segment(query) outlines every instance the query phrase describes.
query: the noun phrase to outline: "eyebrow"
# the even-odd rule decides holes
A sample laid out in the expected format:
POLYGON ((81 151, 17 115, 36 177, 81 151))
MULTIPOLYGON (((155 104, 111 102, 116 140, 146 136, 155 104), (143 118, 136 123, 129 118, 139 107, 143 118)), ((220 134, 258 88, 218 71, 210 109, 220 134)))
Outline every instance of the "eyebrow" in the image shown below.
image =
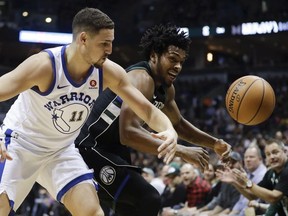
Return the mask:
POLYGON ((173 54, 180 58, 183 58, 186 60, 188 56, 186 54, 182 57, 181 56, 178 52, 174 51, 169 51, 168 49, 168 54, 174 55, 173 54))
POLYGON ((178 52, 174 51, 170 51, 168 50, 169 55, 170 54, 174 54, 180 56, 180 54, 178 52))

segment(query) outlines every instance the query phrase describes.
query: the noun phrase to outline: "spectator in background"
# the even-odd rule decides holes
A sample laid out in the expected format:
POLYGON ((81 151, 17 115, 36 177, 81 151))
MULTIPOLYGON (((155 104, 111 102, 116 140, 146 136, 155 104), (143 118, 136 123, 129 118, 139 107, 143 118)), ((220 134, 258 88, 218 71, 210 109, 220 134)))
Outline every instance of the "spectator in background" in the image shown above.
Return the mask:
MULTIPOLYGON (((210 184, 204 179, 199 176, 197 171, 192 165, 188 163, 184 163, 181 168, 180 170, 182 179, 183 182, 186 187, 186 198, 187 206, 191 208, 191 207, 195 207, 200 206, 204 203, 207 195, 210 192, 211 188, 210 184)), ((169 209, 164 209, 162 215, 164 216, 177 215, 178 213, 178 209, 172 208, 169 209)), ((181 209, 179 211, 181 211, 182 207, 181 209)))
POLYGON ((163 164, 159 172, 159 174, 160 172, 159 177, 163 182, 165 186, 164 189, 168 183, 166 175, 167 174, 170 167, 171 166, 167 164, 163 164))
MULTIPOLYGON (((217 165, 212 165, 211 162, 208 166, 208 169, 204 170, 204 179, 210 184, 211 188, 211 189, 206 198, 205 202, 203 206, 205 205, 209 203, 214 197, 217 197, 220 191, 221 185, 221 181, 217 178, 216 173, 217 165)), ((202 206, 198 206, 198 207, 202 207, 202 206)))
POLYGON ((142 170, 142 175, 146 181, 152 185, 159 193, 161 195, 163 192, 165 188, 165 185, 162 179, 158 177, 155 177, 155 173, 151 168, 145 167, 142 170))
POLYGON ((277 212, 279 216, 283 216, 288 215, 288 186, 287 182, 288 176, 288 163, 287 156, 285 153, 285 148, 282 142, 277 141, 279 140, 272 139, 267 142, 265 149, 265 154, 270 167, 270 168, 266 173, 263 179, 257 184, 253 183, 244 172, 242 172, 239 170, 232 170, 233 178, 229 176, 226 178, 222 178, 222 181, 224 181, 234 185, 244 196, 251 200, 259 198, 271 204, 267 211, 274 211, 274 215, 277 212))
POLYGON ((176 166, 171 166, 171 164, 166 175, 166 178, 167 184, 163 193, 161 196, 161 206, 162 210, 164 207, 164 212, 161 214, 164 216, 165 214, 165 209, 175 208, 177 209, 184 205, 186 201, 186 190, 185 186, 182 181, 182 179, 180 176, 180 171, 178 167, 176 166))
POLYGON ((194 213, 198 211, 196 210, 206 205, 211 202, 213 203, 212 199, 213 200, 216 199, 220 192, 222 182, 217 178, 216 173, 217 165, 213 165, 210 163, 209 162, 208 169, 204 170, 203 178, 210 184, 211 188, 210 192, 208 193, 203 204, 196 207, 188 207, 188 203, 186 201, 186 205, 182 209, 178 211, 179 216, 180 215, 183 213, 183 215, 189 215, 196 214, 194 213))
MULTIPOLYGON (((197 210, 193 215, 206 215, 213 216, 230 213, 231 210, 238 200, 240 196, 240 193, 231 185, 227 183, 223 182, 222 182, 219 195, 209 203, 203 207, 197 210)), ((230 155, 231 159, 230 168, 241 169, 242 169, 242 159, 241 155, 237 152, 233 151, 230 155)), ((220 169, 227 169, 224 167, 220 168, 220 164, 217 170, 220 169)))
POLYGON ((186 186, 187 194, 187 202, 189 207, 196 207, 202 205, 205 201, 206 195, 210 192, 211 188, 210 184, 204 179, 197 175, 198 171, 195 169, 193 165, 186 163, 182 165, 181 170, 181 177, 183 178, 183 182, 186 186))
MULTIPOLYGON (((250 180, 251 180, 256 184, 260 182, 264 176, 267 170, 266 166, 263 163, 261 152, 258 146, 257 145, 253 145, 249 147, 245 150, 244 157, 244 163, 247 174, 250 180)), ((230 215, 245 216, 245 209, 247 208, 249 200, 244 196, 240 194, 240 198, 234 206, 232 210, 229 214, 225 214, 226 215, 230 215)), ((229 175, 229 170, 225 171, 218 171, 218 178, 220 178, 226 175, 229 175)), ((222 214, 222 216, 224 216, 224 214, 222 214)))
POLYGON ((279 130, 275 132, 275 139, 280 141, 281 142, 285 145, 287 142, 287 140, 285 136, 282 132, 282 131, 279 130))

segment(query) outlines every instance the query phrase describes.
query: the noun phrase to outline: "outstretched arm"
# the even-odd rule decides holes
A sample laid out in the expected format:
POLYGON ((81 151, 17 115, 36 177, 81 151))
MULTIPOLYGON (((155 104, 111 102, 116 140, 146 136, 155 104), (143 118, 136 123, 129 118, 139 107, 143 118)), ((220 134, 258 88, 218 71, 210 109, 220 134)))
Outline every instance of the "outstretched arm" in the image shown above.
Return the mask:
POLYGON ((228 157, 231 150, 231 146, 222 139, 218 139, 201 130, 188 121, 181 115, 178 107, 174 99, 175 97, 175 90, 173 86, 167 91, 168 98, 163 111, 169 118, 172 122, 180 138, 192 144, 196 144, 196 145, 209 148, 215 151, 219 155, 222 160, 228 157))
MULTIPOLYGON (((159 146, 158 151, 162 151, 164 148, 165 159, 164 157, 164 162, 170 162, 175 155, 177 140, 178 136, 171 123, 167 116, 155 107, 147 99, 140 90, 131 84, 132 80, 136 80, 135 77, 131 78, 129 82, 128 76, 122 67, 110 61, 105 61, 104 66, 104 84, 121 97, 124 102, 122 106, 127 105, 131 110, 134 113, 147 123, 148 126, 158 133, 153 135, 154 138, 161 140, 161 146, 159 146)), ((121 110, 120 119, 120 127, 121 141, 123 141, 123 136, 127 136, 123 130, 122 132, 122 127, 121 121, 123 112, 121 110)), ((131 113, 127 115, 129 119, 133 115, 131 113)), ((131 121, 131 125, 133 123, 139 124, 139 123, 131 121)), ((144 83, 139 85, 140 87, 144 85, 144 83)), ((128 141, 130 138, 128 136, 128 141)), ((145 84, 149 85, 148 83, 145 84)))

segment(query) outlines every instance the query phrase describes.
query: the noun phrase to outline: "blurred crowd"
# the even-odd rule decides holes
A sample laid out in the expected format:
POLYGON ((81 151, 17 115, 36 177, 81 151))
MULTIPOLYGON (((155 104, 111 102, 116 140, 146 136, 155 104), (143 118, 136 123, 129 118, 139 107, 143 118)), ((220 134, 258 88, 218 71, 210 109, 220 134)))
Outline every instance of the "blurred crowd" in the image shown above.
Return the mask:
MULTIPOLYGON (((175 158, 173 162, 168 165, 163 165, 154 170, 148 167, 143 168, 143 177, 160 192, 161 196, 162 209, 161 216, 171 216, 175 215, 182 216, 236 216, 269 215, 278 215, 276 214, 267 214, 270 204, 260 199, 250 201, 246 198, 231 184, 227 180, 227 174, 223 174, 226 168, 212 154, 210 159, 209 168, 201 172, 195 165, 187 164, 179 158, 175 158)), ((229 165, 229 169, 237 169, 241 171, 246 171, 248 177, 256 184, 262 180, 267 170, 270 169, 270 163, 266 160, 267 158, 261 149, 261 147, 256 141, 252 141, 246 145, 244 155, 234 150, 231 154, 232 161, 229 165)), ((284 140, 281 132, 278 130, 272 139, 283 144, 284 140)), ((285 145, 286 151, 284 156, 287 162, 288 152, 288 146, 285 145)))

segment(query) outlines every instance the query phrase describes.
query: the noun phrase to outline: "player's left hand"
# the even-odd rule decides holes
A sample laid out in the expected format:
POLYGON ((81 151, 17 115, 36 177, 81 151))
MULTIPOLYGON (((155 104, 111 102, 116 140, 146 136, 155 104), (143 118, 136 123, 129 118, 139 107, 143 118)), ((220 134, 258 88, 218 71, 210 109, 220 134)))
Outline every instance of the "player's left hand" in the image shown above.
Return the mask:
POLYGON ((215 143, 214 146, 214 150, 217 155, 220 156, 220 160, 224 163, 229 163, 230 159, 230 156, 229 158, 232 148, 231 150, 231 145, 230 145, 223 140, 222 139, 218 139, 215 143))
POLYGON ((174 157, 176 152, 176 148, 178 137, 178 136, 175 130, 169 129, 162 132, 156 133, 151 133, 154 138, 157 138, 163 140, 163 142, 158 148, 158 158, 162 158, 164 155, 164 160, 163 158, 164 163, 169 164, 172 160, 174 157))

